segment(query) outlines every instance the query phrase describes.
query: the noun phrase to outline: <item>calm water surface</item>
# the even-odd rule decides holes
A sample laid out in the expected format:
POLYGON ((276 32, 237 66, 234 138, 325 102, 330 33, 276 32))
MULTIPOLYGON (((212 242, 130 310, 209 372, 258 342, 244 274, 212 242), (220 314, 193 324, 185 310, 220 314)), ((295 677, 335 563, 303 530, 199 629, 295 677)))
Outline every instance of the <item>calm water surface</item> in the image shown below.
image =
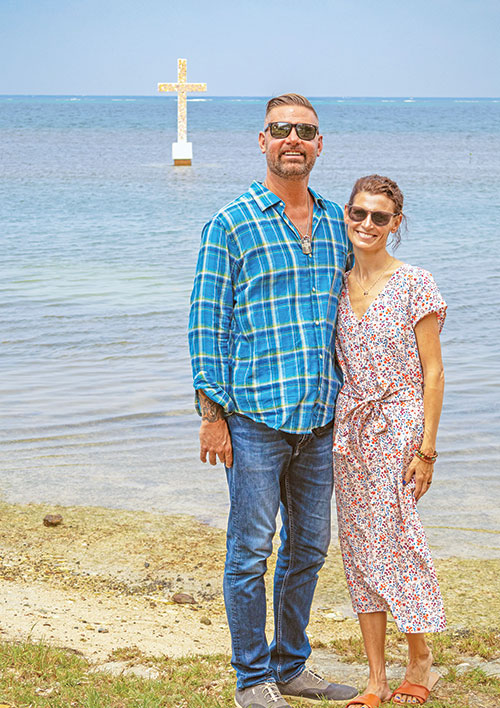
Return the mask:
MULTIPOLYGON (((197 428, 186 339, 188 303, 202 224, 219 208, 265 174, 265 165, 255 137, 261 126, 265 99, 197 99, 189 102, 189 132, 196 158, 192 168, 172 168, 169 148, 175 137, 176 106, 174 98, 0 97, 0 324, 1 328, 0 391, 0 495, 11 501, 48 501, 66 504, 92 504, 190 514, 223 527, 228 510, 224 471, 198 462, 197 428)), ((326 196, 344 204, 356 177, 376 171, 397 179, 405 194, 410 228, 397 257, 432 270, 450 308, 442 339, 448 384, 439 439, 440 456, 432 490, 421 502, 422 515, 436 554, 500 557, 500 446, 499 442, 500 330, 497 304, 500 281, 498 230, 500 167, 500 102, 493 100, 322 99, 315 100, 326 145, 312 175, 311 185, 326 196)))

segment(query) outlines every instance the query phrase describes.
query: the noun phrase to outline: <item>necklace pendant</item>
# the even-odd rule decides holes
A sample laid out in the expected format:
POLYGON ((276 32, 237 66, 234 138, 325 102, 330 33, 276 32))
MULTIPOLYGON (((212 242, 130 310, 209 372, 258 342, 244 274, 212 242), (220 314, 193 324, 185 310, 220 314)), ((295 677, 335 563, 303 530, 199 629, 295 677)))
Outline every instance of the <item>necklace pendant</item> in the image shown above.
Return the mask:
POLYGON ((309 235, 305 235, 301 240, 302 250, 305 255, 310 255, 312 252, 311 238, 309 235))

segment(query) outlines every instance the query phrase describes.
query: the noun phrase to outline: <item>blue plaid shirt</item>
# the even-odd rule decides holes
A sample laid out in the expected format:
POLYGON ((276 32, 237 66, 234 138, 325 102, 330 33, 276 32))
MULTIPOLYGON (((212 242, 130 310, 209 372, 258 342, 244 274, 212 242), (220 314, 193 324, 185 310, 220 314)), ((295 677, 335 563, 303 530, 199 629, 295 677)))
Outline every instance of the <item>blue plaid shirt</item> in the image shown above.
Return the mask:
POLYGON ((238 412, 272 428, 294 433, 305 433, 332 421, 341 375, 335 366, 333 341, 338 300, 349 249, 341 208, 310 190, 313 200, 312 255, 303 254, 298 232, 285 213, 285 204, 259 182, 253 182, 248 191, 219 211, 204 228, 191 301, 189 339, 195 390, 202 389, 209 398, 222 406, 227 414, 238 412))

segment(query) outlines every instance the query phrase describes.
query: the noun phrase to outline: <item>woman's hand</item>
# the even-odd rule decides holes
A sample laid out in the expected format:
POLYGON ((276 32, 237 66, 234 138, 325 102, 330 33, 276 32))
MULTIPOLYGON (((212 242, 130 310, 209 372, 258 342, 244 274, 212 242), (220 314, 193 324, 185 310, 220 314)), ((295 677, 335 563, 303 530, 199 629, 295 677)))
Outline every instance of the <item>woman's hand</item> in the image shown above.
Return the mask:
POLYGON ((415 476, 415 484, 414 497, 417 502, 428 490, 431 484, 434 470, 434 464, 425 462, 415 455, 412 460, 409 466, 404 479, 406 485, 415 476))

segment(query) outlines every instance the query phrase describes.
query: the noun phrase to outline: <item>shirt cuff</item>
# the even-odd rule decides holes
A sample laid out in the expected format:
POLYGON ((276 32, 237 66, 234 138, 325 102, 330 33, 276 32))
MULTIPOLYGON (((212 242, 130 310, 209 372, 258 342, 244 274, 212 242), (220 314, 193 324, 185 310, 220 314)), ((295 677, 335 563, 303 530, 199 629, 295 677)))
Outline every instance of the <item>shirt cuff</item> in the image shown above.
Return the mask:
POLYGON ((195 380, 194 385, 196 390, 195 399, 195 408, 197 413, 201 416, 201 410, 199 401, 198 390, 202 390, 204 394, 214 402, 220 405, 223 409, 226 415, 230 415, 236 410, 233 402, 229 395, 218 385, 211 385, 201 381, 197 386, 197 382, 195 380))

